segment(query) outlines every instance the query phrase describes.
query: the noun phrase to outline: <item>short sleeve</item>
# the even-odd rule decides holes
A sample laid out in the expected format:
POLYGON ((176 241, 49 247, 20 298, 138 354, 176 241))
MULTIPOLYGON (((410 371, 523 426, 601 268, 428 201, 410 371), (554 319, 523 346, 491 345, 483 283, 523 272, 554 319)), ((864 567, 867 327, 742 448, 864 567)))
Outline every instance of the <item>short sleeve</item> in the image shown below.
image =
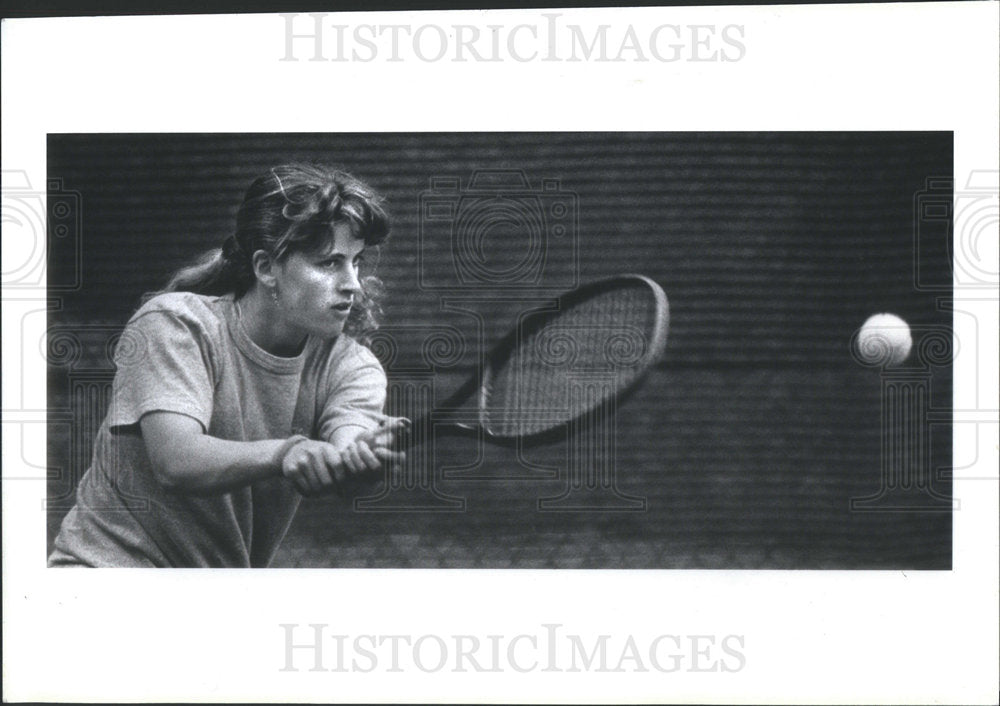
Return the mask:
POLYGON ((377 428, 382 418, 386 397, 387 378, 382 368, 373 353, 355 343, 353 350, 342 358, 339 364, 331 369, 327 383, 327 395, 323 405, 318 427, 321 439, 330 439, 337 429, 347 426, 354 426, 370 429, 377 428))
POLYGON ((117 370, 113 385, 108 424, 111 428, 134 425, 148 412, 163 411, 181 413, 196 419, 207 429, 211 418, 213 391, 211 360, 207 338, 196 323, 168 310, 154 310, 138 315, 129 322, 115 351, 117 370))

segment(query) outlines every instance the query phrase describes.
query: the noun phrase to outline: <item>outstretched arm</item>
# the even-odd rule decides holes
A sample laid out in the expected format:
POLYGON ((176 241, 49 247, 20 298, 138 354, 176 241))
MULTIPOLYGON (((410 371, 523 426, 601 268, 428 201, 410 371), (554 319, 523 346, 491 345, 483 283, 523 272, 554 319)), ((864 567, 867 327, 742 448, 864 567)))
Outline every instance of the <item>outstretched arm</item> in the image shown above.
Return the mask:
POLYGON ((368 429, 358 426, 341 426, 330 435, 330 442, 339 452, 340 464, 346 473, 346 478, 353 491, 355 482, 372 483, 381 479, 384 468, 401 463, 405 460, 405 453, 395 448, 396 435, 410 423, 406 418, 384 417, 376 429, 368 429))
POLYGON ((164 486, 174 491, 196 494, 207 494, 225 492, 281 473, 281 463, 287 440, 235 441, 224 440, 204 434, 200 422, 186 415, 172 412, 151 412, 141 417, 140 426, 155 478, 164 486))
POLYGON ((287 440, 229 441, 204 434, 200 423, 187 415, 169 412, 153 412, 143 416, 140 425, 155 478, 165 487, 176 492, 195 494, 209 494, 227 492, 262 479, 282 475, 292 481, 302 494, 311 495, 338 492, 348 481, 373 480, 384 464, 400 462, 405 456, 391 449, 393 435, 406 421, 390 419, 376 430, 368 431, 358 427, 344 427, 328 442, 296 437, 287 440))

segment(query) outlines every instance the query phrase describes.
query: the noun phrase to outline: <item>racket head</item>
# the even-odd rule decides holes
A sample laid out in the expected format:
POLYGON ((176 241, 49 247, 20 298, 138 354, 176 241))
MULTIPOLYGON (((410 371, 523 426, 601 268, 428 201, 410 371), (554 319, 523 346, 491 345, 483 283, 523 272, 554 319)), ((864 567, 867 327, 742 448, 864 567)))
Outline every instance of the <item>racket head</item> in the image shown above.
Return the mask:
POLYGON ((563 428, 604 404, 621 401, 637 387, 653 365, 663 356, 669 325, 669 306, 666 294, 656 282, 640 274, 625 274, 588 283, 560 297, 555 306, 523 314, 517 326, 492 349, 483 372, 478 393, 478 422, 489 440, 498 443, 542 443, 558 436, 563 428))

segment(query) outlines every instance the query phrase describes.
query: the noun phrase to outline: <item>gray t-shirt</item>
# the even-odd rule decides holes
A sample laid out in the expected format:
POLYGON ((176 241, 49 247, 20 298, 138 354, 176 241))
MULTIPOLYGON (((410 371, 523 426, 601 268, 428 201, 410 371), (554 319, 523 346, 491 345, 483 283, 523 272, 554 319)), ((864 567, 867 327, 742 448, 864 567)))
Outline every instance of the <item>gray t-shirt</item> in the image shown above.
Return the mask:
POLYGON ((209 297, 187 293, 170 293, 150 299, 130 320, 115 352, 117 368, 108 413, 97 435, 91 466, 79 483, 76 504, 64 519, 48 563, 102 566, 249 567, 268 566, 294 515, 300 499, 292 484, 279 476, 222 494, 195 496, 167 490, 154 479, 138 423, 143 415, 157 410, 185 414, 199 421, 207 435, 227 440, 248 441, 285 438, 298 432, 314 439, 327 439, 342 426, 377 427, 386 396, 386 376, 374 354, 344 334, 333 340, 309 339, 302 353, 293 359, 273 356, 252 342, 238 318, 232 296, 209 297))

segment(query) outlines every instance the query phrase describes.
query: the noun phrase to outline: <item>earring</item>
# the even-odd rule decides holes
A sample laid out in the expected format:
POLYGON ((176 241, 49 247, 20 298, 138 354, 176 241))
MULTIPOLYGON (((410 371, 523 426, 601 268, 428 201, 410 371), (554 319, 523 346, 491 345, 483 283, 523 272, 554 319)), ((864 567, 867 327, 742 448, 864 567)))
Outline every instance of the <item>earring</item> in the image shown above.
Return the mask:
POLYGON ((279 297, 278 292, 276 286, 274 289, 270 290, 270 294, 273 302, 276 306, 279 302, 279 297))

